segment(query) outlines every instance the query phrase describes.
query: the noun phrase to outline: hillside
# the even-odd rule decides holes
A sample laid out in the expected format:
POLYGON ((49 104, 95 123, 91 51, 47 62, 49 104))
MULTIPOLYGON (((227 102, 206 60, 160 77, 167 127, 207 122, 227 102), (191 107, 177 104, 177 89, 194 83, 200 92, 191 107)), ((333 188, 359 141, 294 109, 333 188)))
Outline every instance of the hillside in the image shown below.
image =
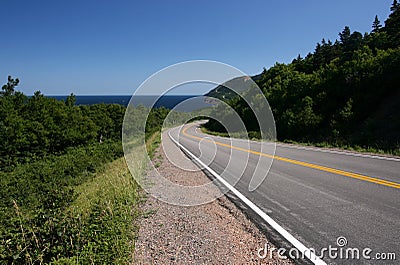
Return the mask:
MULTIPOLYGON (((228 81, 218 86, 207 93, 206 92, 205 96, 216 98, 222 100, 228 100, 232 99, 237 96, 237 92, 241 93, 242 92, 246 91, 249 87, 249 78, 248 76, 244 76, 242 77, 238 77, 228 81), (236 92, 232 91, 232 88, 236 90, 236 92)), ((261 73, 260 75, 255 75, 250 78, 254 81, 258 81, 261 77, 261 73)))
MULTIPOLYGON (((278 140, 285 140, 307 142, 325 142, 339 146, 355 146, 396 151, 400 149, 400 112, 398 108, 400 101, 400 34, 400 6, 395 0, 391 8, 391 13, 382 26, 377 16, 373 21, 371 32, 363 34, 356 31, 352 32, 347 25, 339 35, 339 39, 334 41, 322 39, 321 43, 317 44, 315 50, 303 58, 300 55, 289 64, 277 64, 254 78, 269 102, 275 118, 277 130, 278 140)), ((249 113, 242 108, 248 105, 221 87, 217 87, 208 94, 224 100, 240 113, 249 113)), ((250 118, 242 115, 248 131, 258 131, 251 126, 250 118)), ((211 120, 205 127, 216 128, 211 120)))

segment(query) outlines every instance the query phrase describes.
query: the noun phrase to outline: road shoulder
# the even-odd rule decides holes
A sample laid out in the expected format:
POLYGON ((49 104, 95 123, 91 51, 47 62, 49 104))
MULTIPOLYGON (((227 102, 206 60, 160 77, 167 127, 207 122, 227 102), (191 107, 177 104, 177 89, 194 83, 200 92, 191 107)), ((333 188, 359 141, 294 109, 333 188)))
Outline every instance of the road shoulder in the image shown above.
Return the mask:
MULTIPOLYGON (((228 199, 224 196, 210 203, 199 206, 186 207, 170 205, 150 196, 141 204, 142 214, 137 222, 140 227, 138 237, 135 243, 135 264, 292 264, 285 260, 280 260, 274 252, 272 259, 268 256, 261 260, 257 254, 258 249, 265 248, 265 243, 270 247, 274 247, 252 222, 228 199)), ((187 185, 196 185, 210 181, 202 171, 193 172, 181 170, 169 162, 161 147, 155 154, 159 166, 157 170, 165 177, 173 179, 184 179, 187 185)), ((188 160, 182 155, 182 159, 188 160)), ((164 136, 164 140, 169 138, 164 136)), ((181 155, 181 151, 176 153, 181 155)))

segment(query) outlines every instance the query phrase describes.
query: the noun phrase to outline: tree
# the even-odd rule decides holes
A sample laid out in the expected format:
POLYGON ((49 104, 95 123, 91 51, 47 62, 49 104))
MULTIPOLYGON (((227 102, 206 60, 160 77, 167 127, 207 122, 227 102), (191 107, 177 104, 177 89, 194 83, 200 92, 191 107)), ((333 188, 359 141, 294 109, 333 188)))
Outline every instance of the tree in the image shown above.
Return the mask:
POLYGON ((351 33, 350 27, 346 26, 345 27, 341 33, 339 33, 341 43, 344 45, 346 45, 350 39, 351 33))
POLYGON ((399 9, 399 5, 397 1, 398 0, 394 0, 390 9, 393 13, 394 12, 398 10, 399 9))
POLYGON ((76 101, 76 96, 72 93, 68 96, 67 97, 65 102, 66 106, 71 107, 75 105, 76 101))
POLYGON ((19 80, 18 78, 14 79, 10 76, 8 76, 8 80, 7 84, 3 85, 2 88, 3 91, 0 92, 1 95, 5 96, 9 96, 14 94, 15 92, 15 87, 18 86, 19 82, 19 80))
POLYGON ((379 32, 382 27, 382 26, 379 20, 377 14, 375 17, 374 23, 373 21, 372 30, 373 28, 372 32, 375 33, 379 32))
POLYGON ((394 0, 391 9, 392 13, 390 14, 388 18, 385 22, 385 26, 384 31, 386 32, 391 43, 390 47, 394 48, 399 46, 400 44, 400 4, 395 0, 394 0))
POLYGON ((357 50, 361 45, 363 41, 363 36, 360 32, 354 31, 350 36, 348 44, 348 49, 352 51, 357 50))

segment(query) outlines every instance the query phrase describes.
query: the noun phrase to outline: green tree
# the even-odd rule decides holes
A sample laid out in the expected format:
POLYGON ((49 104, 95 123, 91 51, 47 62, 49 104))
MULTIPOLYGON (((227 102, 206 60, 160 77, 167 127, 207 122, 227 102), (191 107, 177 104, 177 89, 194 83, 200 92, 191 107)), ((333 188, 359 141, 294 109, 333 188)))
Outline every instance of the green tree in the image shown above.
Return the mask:
POLYGON ((400 4, 396 1, 398 0, 394 0, 391 9, 391 13, 388 18, 385 22, 385 29, 384 27, 385 33, 386 31, 391 42, 391 46, 392 48, 397 47, 400 45, 400 4))
POLYGON ((390 10, 393 12, 397 11, 399 8, 399 2, 398 4, 397 0, 393 0, 392 6, 391 6, 390 10))
POLYGON ((363 36, 360 32, 354 31, 350 36, 350 37, 347 47, 348 45, 347 49, 351 51, 354 51, 358 49, 362 46, 363 40, 363 36))
POLYGON ((343 45, 346 46, 348 43, 350 39, 351 33, 350 27, 349 26, 345 26, 345 27, 341 33, 339 33, 340 40, 343 45))
POLYGON ((375 33, 379 32, 382 27, 381 22, 379 20, 377 15, 376 14, 372 27, 372 32, 375 33))
POLYGON ((76 96, 72 93, 68 96, 67 97, 65 102, 66 106, 71 107, 75 105, 76 101, 76 96))
POLYGON ((18 78, 14 79, 10 76, 8 76, 8 80, 7 84, 6 84, 2 86, 2 91, 0 91, 0 94, 4 96, 10 96, 14 94, 15 92, 15 87, 18 86, 19 82, 19 80, 18 78))

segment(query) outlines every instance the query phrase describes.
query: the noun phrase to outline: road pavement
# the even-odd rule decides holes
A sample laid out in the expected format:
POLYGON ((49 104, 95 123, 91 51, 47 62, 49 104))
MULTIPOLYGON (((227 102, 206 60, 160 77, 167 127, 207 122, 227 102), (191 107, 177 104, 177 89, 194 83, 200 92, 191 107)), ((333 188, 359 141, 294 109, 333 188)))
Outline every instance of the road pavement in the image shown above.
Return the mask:
MULTIPOLYGON (((191 152, 202 160, 292 235, 307 247, 315 249, 318 255, 326 248, 338 248, 329 254, 327 249, 322 259, 327 263, 342 264, 396 264, 400 259, 400 171, 400 159, 395 158, 344 152, 282 144, 277 144, 275 149, 273 144, 254 141, 249 142, 239 139, 231 139, 203 134, 199 128, 199 124, 191 124, 184 127, 171 129, 170 135, 191 152), (393 252, 396 256, 396 260, 377 260, 379 256, 393 259, 393 252), (338 246, 338 238, 345 239, 347 243, 343 246, 338 246), (371 259, 367 259, 362 256, 364 250, 371 259), (356 255, 358 249, 360 258, 355 260, 356 255)), ((272 230, 246 206, 241 207, 266 231, 272 230)), ((288 243, 277 235, 270 235, 287 248, 288 243)))

